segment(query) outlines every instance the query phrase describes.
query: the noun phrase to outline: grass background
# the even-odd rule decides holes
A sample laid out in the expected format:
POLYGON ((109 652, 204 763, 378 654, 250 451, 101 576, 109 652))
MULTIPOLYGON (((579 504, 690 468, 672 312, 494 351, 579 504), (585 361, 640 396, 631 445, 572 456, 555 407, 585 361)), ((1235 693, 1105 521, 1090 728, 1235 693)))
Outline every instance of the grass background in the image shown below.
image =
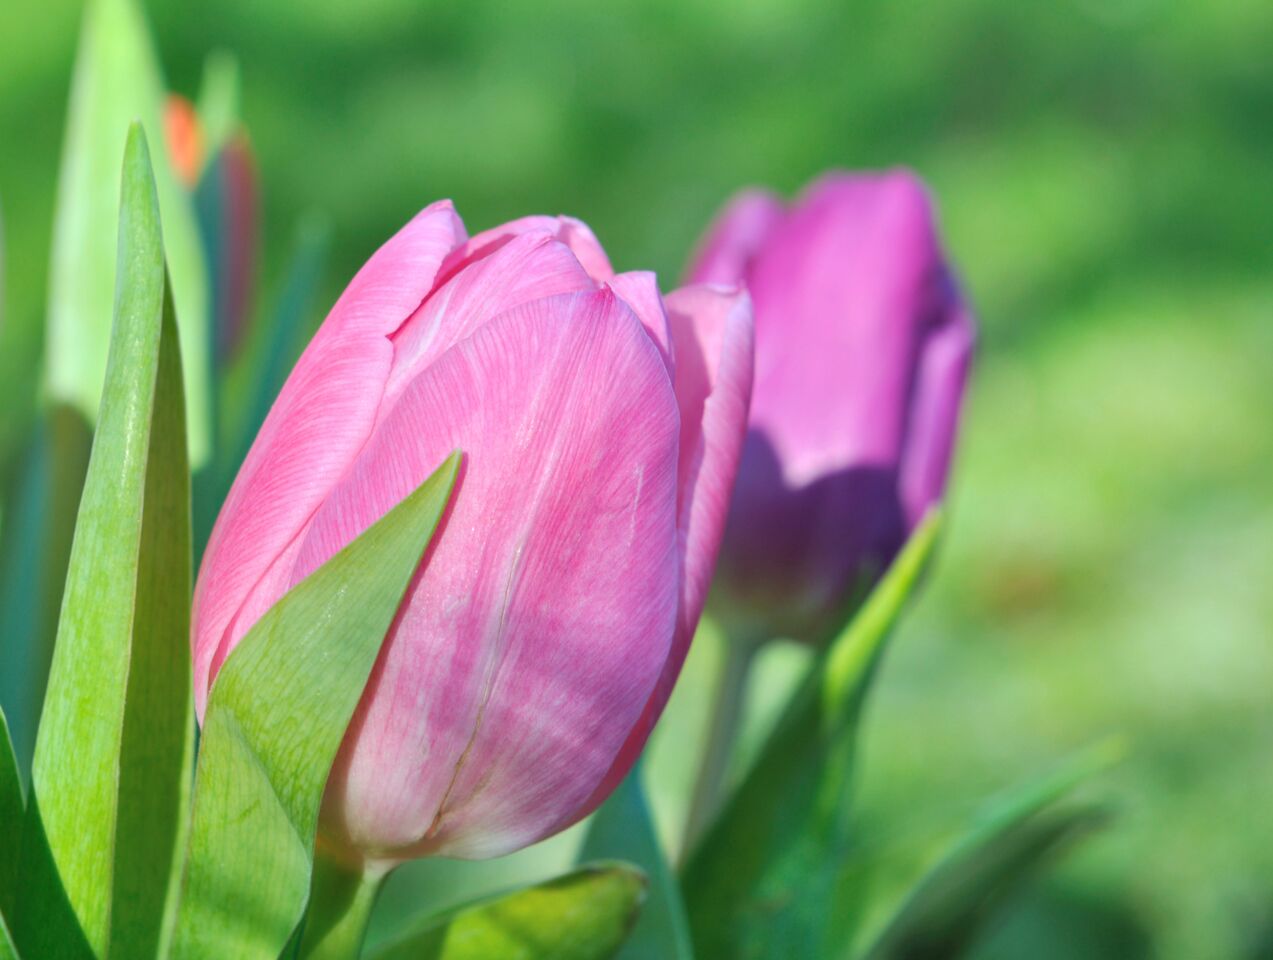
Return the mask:
MULTIPOLYGON (((881 677, 865 756, 863 825, 912 823, 916 832, 1106 733, 1126 734, 1131 754, 1110 780, 1123 812, 1116 827, 1073 856, 981 950, 987 955, 1093 956, 1273 956, 1273 239, 1273 7, 1264 0, 1061 0, 1047 5, 995 0, 830 3, 782 0, 442 4, 412 0, 224 0, 218 4, 147 3, 172 88, 193 95, 208 51, 233 49, 243 66, 243 109, 264 178, 264 290, 277 283, 296 222, 310 209, 326 214, 335 238, 323 304, 386 235, 433 198, 452 196, 472 231, 527 212, 570 212, 590 222, 620 268, 655 267, 670 287, 708 216, 740 185, 760 182, 790 193, 825 167, 915 166, 935 187, 951 249, 983 321, 983 338, 952 495, 950 533, 937 572, 881 677)), ((43 311, 53 195, 80 4, 47 0, 0 6, 0 205, 4 209, 6 314, 43 311)), ((388 892, 388 915, 430 880, 426 864, 388 892)), ((702 693, 698 668, 680 691, 678 710, 692 713, 702 693)))

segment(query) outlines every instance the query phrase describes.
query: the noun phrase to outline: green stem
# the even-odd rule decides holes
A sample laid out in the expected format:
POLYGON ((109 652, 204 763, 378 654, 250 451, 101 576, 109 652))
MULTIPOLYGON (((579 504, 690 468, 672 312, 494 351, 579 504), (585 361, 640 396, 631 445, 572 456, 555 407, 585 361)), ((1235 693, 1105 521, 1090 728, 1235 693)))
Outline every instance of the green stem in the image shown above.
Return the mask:
POLYGON ((716 817, 725 792, 726 776, 743 714, 747 679, 759 643, 751 637, 731 636, 724 638, 724 660, 714 694, 705 746, 686 825, 682 851, 682 860, 686 859, 716 817))
POLYGON ((372 909, 386 874, 383 870, 345 863, 320 848, 316 850, 310 902, 298 957, 302 960, 354 960, 359 956, 372 909))

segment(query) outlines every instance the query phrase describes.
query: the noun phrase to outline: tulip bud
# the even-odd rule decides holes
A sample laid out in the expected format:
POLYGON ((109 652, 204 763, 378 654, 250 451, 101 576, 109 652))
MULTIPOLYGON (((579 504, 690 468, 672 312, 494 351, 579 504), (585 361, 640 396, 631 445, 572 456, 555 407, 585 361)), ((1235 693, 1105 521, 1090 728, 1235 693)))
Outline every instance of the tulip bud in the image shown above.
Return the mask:
POLYGON ((204 162, 204 149, 202 129, 195 106, 185 98, 174 94, 168 96, 164 105, 164 125, 165 139, 173 169, 183 186, 191 190, 197 185, 204 162))
POLYGON ((244 132, 237 131, 227 138, 215 156, 210 159, 198 185, 195 198, 209 264, 217 359, 223 365, 232 359, 245 338, 256 276, 258 225, 257 173, 249 140, 244 132))
POLYGON ((427 477, 456 448, 465 452, 455 494, 390 630, 328 783, 321 828, 326 843, 386 864, 425 854, 477 858, 505 854, 563 829, 595 808, 628 771, 671 692, 701 611, 721 535, 745 429, 752 365, 752 325, 747 295, 713 286, 691 286, 663 298, 651 273, 616 274, 589 228, 570 218, 528 217, 469 239, 449 201, 429 206, 378 251, 351 282, 296 365, 253 445, 217 519, 197 582, 192 631, 197 709, 202 718, 213 677, 247 630, 282 594, 358 535, 427 477))
POLYGON ((817 640, 838 626, 854 599, 883 571, 927 509, 943 496, 974 337, 974 324, 942 252, 931 203, 923 184, 909 172, 884 174, 831 174, 816 182, 789 208, 768 193, 748 192, 735 199, 708 233, 689 275, 695 281, 746 284, 753 299, 756 322, 756 371, 748 434, 722 552, 713 606, 735 631, 817 640))

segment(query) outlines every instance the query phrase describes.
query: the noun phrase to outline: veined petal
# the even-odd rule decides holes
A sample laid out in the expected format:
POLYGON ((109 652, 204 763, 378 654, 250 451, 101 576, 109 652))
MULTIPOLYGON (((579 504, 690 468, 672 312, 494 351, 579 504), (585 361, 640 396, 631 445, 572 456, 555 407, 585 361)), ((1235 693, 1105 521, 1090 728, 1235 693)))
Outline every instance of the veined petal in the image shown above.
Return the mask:
POLYGON ((429 297, 393 336, 394 358, 381 415, 383 419, 411 380, 454 344, 471 335, 476 329, 515 306, 554 295, 595 289, 595 285, 570 249, 549 231, 534 230, 513 236, 484 257, 469 261, 429 297))
POLYGON ((445 353, 410 384, 349 475, 314 518, 291 578, 296 582, 383 514, 455 448, 464 450, 463 470, 452 505, 390 633, 330 781, 323 823, 328 836, 389 860, 428 853, 466 857, 496 856, 537 840, 572 818, 595 789, 650 696, 667 659, 678 603, 676 510, 678 418, 675 396, 658 352, 630 310, 608 290, 535 300, 494 319, 445 353))
POLYGON ((196 705, 201 718, 216 669, 231 649, 283 590, 289 569, 278 562, 358 454, 372 430, 394 352, 389 337, 430 292, 441 263, 465 238, 464 227, 447 200, 427 207, 376 252, 353 279, 298 362, 267 417, 223 505, 205 553, 195 594, 192 634, 196 705))
POLYGON ((662 296, 659 290, 656 275, 648 271, 634 271, 615 275, 606 284, 632 309, 660 350, 669 371, 674 369, 669 323, 662 296))
POLYGON ((676 633, 668 659, 656 687, 611 768, 586 807, 586 811, 602 801, 632 767, 671 694, 701 616, 724 529, 747 424, 753 374, 754 342, 751 303, 745 291, 708 285, 692 285, 669 294, 666 301, 676 363, 675 388, 681 419, 678 461, 678 543, 682 575, 676 633))
POLYGON ((514 220, 478 234, 448 263, 444 273, 448 273, 463 261, 483 256, 506 243, 514 236, 532 232, 547 232, 568 246, 594 281, 605 282, 615 274, 605 251, 590 228, 580 220, 566 216, 533 215, 514 220))

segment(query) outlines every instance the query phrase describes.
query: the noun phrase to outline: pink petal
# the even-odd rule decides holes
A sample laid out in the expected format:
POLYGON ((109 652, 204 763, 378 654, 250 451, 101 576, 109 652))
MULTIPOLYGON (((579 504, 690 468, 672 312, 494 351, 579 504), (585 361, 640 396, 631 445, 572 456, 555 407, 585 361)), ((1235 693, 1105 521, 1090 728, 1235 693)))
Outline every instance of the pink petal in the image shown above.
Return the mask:
POLYGON ((748 282, 757 313, 756 379, 750 424, 772 444, 786 484, 795 489, 851 467, 895 467, 901 456, 913 372, 931 303, 932 281, 941 261, 929 198, 921 182, 911 174, 900 172, 883 175, 832 175, 815 183, 774 232, 755 260, 748 282))
POLYGON ((627 773, 644 746, 673 689, 699 621, 720 546, 746 429, 752 382, 754 345, 751 303, 745 292, 707 285, 694 285, 677 290, 666 298, 676 364, 675 387, 681 419, 678 465, 678 530, 682 580, 676 635, 658 685, 607 775, 585 807, 585 813, 599 804, 627 773))
POLYGON ((581 221, 571 217, 534 215, 517 219, 480 233, 473 237, 462 252, 458 252, 447 265, 443 272, 447 274, 461 266, 464 261, 480 257, 501 246, 514 236, 532 232, 547 232, 568 246, 591 277, 598 282, 605 282, 615 274, 604 250, 590 228, 581 221))
POLYGON ((974 324, 969 309, 953 293, 942 321, 927 337, 920 361, 910 415, 911 419, 900 471, 900 488, 908 526, 912 528, 921 520, 925 512, 942 498, 957 433, 958 421, 975 338, 974 324))
POLYGON ((429 853, 465 857, 495 856, 539 839, 570 819, 594 790, 648 700, 666 661, 677 610, 676 399, 659 354, 629 309, 608 291, 556 297, 517 307, 458 343, 413 381, 349 475, 315 517, 291 579, 299 580, 397 502, 457 447, 465 452, 463 472, 452 507, 388 639, 328 786, 324 831, 389 859, 429 853))
POLYGON ((674 369, 668 318, 655 274, 647 271, 635 271, 614 275, 607 284, 634 312, 658 347, 669 370, 674 369))
POLYGON ((752 261, 784 216, 784 208, 780 198, 766 191, 749 190, 741 193, 731 201, 709 230, 692 259, 692 265, 687 275, 691 282, 714 283, 736 286, 744 283, 752 261))
POLYGON ((457 342, 467 337, 486 322, 520 304, 558 294, 596 289, 570 249, 547 231, 535 230, 512 236, 483 258, 468 261, 466 267, 437 288, 393 337, 394 358, 381 415, 386 417, 400 394, 416 375, 457 342))
POLYGON ((388 338, 427 296, 444 257, 465 240, 464 228, 448 201, 428 206, 375 253, 347 287, 289 377, 255 441, 222 508, 205 553, 194 598, 193 637, 196 707, 201 718, 210 684, 222 659, 282 591, 289 570, 278 562, 365 443, 375 419, 394 352, 388 338))

